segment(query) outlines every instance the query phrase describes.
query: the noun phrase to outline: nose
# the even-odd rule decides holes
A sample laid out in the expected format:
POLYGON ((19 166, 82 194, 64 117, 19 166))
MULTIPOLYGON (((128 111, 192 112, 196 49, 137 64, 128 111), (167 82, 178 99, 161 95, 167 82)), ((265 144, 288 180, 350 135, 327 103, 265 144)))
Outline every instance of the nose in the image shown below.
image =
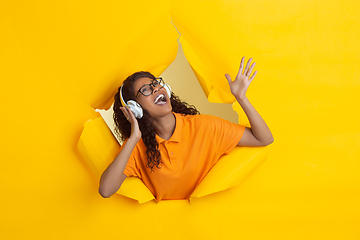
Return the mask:
POLYGON ((154 87, 153 88, 153 93, 157 93, 155 92, 159 91, 160 87, 158 86, 154 87))

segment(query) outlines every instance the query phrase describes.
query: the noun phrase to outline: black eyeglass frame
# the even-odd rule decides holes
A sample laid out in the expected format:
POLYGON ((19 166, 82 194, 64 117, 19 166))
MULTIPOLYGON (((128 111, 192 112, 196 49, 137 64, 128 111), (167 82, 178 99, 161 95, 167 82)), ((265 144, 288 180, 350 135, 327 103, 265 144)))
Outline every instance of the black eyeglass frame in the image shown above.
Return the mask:
POLYGON ((145 96, 149 96, 153 93, 154 89, 153 87, 158 87, 157 86, 157 85, 155 86, 154 83, 155 81, 159 83, 160 86, 159 89, 163 88, 165 84, 164 80, 160 77, 153 79, 151 83, 150 84, 146 84, 141 87, 138 91, 135 97, 136 98, 138 97, 139 93, 145 96), (146 95, 140 91, 146 86, 149 86, 151 90, 151 93, 147 95, 146 95), (156 80, 160 80, 161 81, 156 81, 156 80))

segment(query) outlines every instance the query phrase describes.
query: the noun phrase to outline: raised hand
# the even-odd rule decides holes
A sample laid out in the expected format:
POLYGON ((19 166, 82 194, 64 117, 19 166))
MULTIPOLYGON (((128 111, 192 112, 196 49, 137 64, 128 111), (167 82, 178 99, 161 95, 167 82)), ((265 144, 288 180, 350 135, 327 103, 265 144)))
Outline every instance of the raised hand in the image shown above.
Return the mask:
POLYGON ((120 108, 124 115, 130 123, 131 125, 131 133, 130 138, 135 138, 138 140, 140 140, 142 135, 140 130, 139 127, 138 122, 134 115, 129 108, 124 107, 120 107, 120 108))
POLYGON ((248 87, 258 72, 256 70, 250 78, 250 76, 252 72, 255 65, 255 62, 251 65, 252 58, 249 59, 243 72, 244 61, 245 57, 244 56, 241 60, 240 67, 237 75, 233 82, 229 74, 225 74, 226 79, 227 78, 231 91, 232 94, 239 100, 246 98, 246 92, 248 88, 248 87), (249 68, 250 63, 251 67, 249 68))

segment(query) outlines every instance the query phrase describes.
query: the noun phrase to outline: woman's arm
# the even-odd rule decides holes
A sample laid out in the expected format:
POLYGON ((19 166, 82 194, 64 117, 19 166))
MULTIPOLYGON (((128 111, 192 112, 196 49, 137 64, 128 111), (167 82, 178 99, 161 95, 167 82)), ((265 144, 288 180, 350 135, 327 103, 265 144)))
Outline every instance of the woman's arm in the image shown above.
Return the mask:
POLYGON ((250 84, 256 75, 257 71, 250 77, 252 71, 255 65, 255 63, 252 64, 250 68, 249 68, 252 58, 249 59, 245 68, 244 73, 242 73, 244 62, 244 58, 243 56, 240 66, 239 71, 234 81, 233 82, 228 74, 224 75, 227 79, 232 93, 243 109, 249 120, 251 128, 246 128, 242 137, 237 146, 265 146, 271 144, 274 140, 270 130, 265 122, 259 114, 251 104, 246 96, 246 92, 250 84))
POLYGON ((127 176, 123 173, 125 169, 132 152, 137 143, 141 138, 141 133, 139 129, 137 120, 129 109, 121 108, 126 118, 127 117, 131 124, 131 134, 129 138, 118 155, 103 173, 100 179, 100 183, 99 190, 100 195, 105 198, 111 197, 115 193, 116 193, 127 176))
POLYGON ((265 146, 271 144, 274 140, 270 130, 267 125, 263 119, 251 104, 247 98, 237 100, 243 109, 247 116, 250 122, 251 128, 246 128, 243 135, 241 139, 237 145, 240 146, 265 146))

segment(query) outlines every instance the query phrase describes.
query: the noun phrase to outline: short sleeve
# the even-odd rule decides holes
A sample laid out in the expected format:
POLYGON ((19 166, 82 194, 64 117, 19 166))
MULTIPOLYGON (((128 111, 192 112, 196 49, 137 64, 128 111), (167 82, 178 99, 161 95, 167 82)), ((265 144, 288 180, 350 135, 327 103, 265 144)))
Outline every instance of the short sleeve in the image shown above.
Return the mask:
MULTIPOLYGON (((128 177, 132 176, 136 177, 140 177, 140 172, 137 166, 135 158, 136 159, 135 155, 136 157, 137 146, 135 146, 135 147, 131 154, 124 171, 123 173, 128 177)), ((126 139, 120 148, 119 153, 120 153, 122 149, 125 145, 127 141, 126 139)))
POLYGON ((213 116, 209 116, 209 123, 211 127, 212 131, 211 138, 214 145, 216 149, 218 155, 220 156, 224 154, 228 154, 235 148, 242 137, 246 127, 238 124, 236 124, 218 117, 213 116))

